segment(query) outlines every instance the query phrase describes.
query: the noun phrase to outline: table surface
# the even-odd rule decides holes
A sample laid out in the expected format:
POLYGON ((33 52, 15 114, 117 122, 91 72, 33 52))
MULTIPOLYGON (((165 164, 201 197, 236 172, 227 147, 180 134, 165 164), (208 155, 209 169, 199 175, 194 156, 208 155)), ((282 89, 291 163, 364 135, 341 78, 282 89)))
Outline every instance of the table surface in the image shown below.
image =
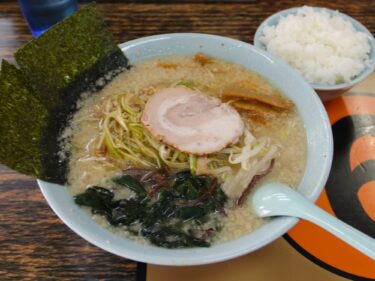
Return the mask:
MULTIPOLYGON (((59 280, 136 280, 137 272, 136 262, 118 257, 91 245, 75 234, 57 218, 44 200, 35 180, 0 166, 0 274, 2 280, 44 280, 49 278, 59 280)), ((144 1, 98 1, 99 9, 118 43, 132 39, 149 35, 173 32, 197 32, 217 34, 231 37, 252 43, 256 28, 268 16, 280 10, 301 5, 323 6, 346 13, 357 19, 375 35, 375 4, 373 0, 359 1, 338 0, 334 1, 264 1, 246 0, 228 1, 196 0, 183 1, 144 1)), ((16 1, 0 1, 0 59, 13 60, 12 55, 14 51, 32 38, 16 1)))

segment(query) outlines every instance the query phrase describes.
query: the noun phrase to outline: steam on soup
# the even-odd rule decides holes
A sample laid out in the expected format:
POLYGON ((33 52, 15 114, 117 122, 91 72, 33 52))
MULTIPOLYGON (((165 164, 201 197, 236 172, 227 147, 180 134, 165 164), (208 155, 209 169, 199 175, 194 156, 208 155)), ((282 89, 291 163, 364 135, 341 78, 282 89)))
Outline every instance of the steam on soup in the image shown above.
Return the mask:
POLYGON ((92 214, 97 223, 120 235, 146 243, 168 248, 205 247, 242 236, 259 227, 265 221, 255 217, 246 199, 249 192, 266 181, 279 181, 296 188, 300 180, 305 166, 306 142, 303 124, 294 105, 266 80, 243 67, 197 54, 192 57, 175 56, 142 61, 117 77, 99 93, 83 100, 65 135, 68 141, 63 149, 70 151, 69 185, 76 202, 92 214))

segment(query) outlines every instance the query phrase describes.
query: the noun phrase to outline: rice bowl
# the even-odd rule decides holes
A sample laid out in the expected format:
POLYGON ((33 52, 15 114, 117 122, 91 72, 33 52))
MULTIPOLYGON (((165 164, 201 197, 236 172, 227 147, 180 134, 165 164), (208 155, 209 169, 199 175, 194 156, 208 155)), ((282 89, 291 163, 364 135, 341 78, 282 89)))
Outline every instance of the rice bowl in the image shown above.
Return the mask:
MULTIPOLYGON (((367 51, 368 58, 364 65, 360 67, 363 70, 358 70, 356 75, 355 75, 350 79, 346 81, 336 81, 338 82, 331 85, 324 83, 318 83, 310 79, 313 78, 306 78, 311 80, 311 85, 317 92, 320 97, 323 101, 332 99, 348 91, 355 85, 367 78, 373 71, 375 66, 375 41, 373 36, 370 31, 359 22, 351 17, 340 12, 324 8, 318 8, 314 7, 312 11, 318 11, 322 10, 325 11, 326 15, 332 15, 342 23, 339 24, 345 25, 350 31, 354 26, 354 30, 358 33, 364 34, 367 39, 369 46, 369 50, 363 49, 366 54, 367 51), (348 26, 352 24, 352 27, 348 26)), ((265 19, 257 29, 254 38, 254 45, 262 49, 266 49, 265 45, 260 39, 264 33, 264 29, 268 26, 276 26, 279 22, 280 18, 296 14, 304 8, 302 7, 297 7, 278 12, 265 19)), ((315 76, 316 72, 316 68, 314 73, 309 70, 309 75, 315 76)), ((300 32, 302 37, 304 32, 300 32)), ((318 52, 314 49, 314 53, 318 52)), ((327 16, 322 16, 326 19, 327 16)), ((312 41, 309 38, 308 41, 312 41)))

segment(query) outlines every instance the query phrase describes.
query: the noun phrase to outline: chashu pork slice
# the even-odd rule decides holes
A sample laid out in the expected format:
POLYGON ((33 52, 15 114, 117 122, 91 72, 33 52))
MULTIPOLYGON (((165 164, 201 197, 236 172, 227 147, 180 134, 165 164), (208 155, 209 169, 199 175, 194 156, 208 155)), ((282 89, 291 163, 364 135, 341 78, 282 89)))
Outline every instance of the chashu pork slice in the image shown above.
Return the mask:
POLYGON ((210 154, 221 150, 230 144, 236 142, 243 133, 244 129, 244 124, 237 111, 227 104, 222 102, 217 98, 205 95, 184 87, 165 88, 155 93, 147 102, 141 118, 141 122, 150 132, 154 138, 181 151, 199 155, 210 154))

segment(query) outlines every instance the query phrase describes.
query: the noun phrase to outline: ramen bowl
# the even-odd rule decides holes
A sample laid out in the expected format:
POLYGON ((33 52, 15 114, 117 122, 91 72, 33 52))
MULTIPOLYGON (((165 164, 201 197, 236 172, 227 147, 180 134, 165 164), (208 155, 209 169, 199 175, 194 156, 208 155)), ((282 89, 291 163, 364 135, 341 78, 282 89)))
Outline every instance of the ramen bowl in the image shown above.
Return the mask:
MULTIPOLYGON (((283 92, 285 96, 293 101, 303 120, 307 137, 307 161, 303 177, 297 190, 310 200, 315 201, 319 195, 327 179, 331 164, 333 147, 331 128, 327 115, 319 98, 307 82, 287 65, 262 50, 243 42, 229 38, 211 35, 187 33, 183 34, 169 34, 147 37, 123 43, 119 45, 132 64, 145 59, 174 55, 192 55, 198 52, 226 61, 240 65, 264 77, 283 92)), ((194 265, 212 263, 231 259, 254 251, 268 244, 284 234, 297 223, 298 219, 283 217, 272 219, 256 230, 235 240, 215 245, 208 248, 166 249, 150 245, 140 244, 132 240, 121 237, 98 225, 82 210, 75 204, 68 188, 38 180, 41 190, 48 203, 61 220, 76 233, 91 243, 111 253, 134 260, 153 264, 166 265, 194 265)))

